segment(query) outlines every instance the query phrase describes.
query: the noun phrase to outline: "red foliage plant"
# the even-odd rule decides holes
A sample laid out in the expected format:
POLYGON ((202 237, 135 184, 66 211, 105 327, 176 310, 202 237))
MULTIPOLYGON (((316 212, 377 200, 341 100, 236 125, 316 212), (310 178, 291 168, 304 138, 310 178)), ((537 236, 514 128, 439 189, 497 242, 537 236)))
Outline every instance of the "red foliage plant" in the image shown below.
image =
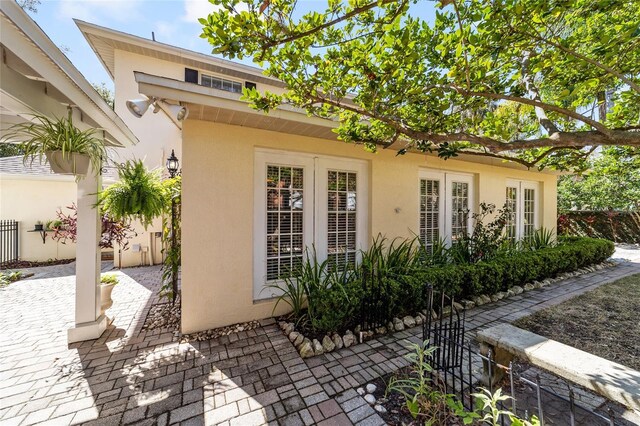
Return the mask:
MULTIPOLYGON (((99 248, 113 248, 114 243, 120 246, 124 250, 128 249, 129 239, 138 235, 131 225, 121 222, 111 220, 107 214, 103 213, 101 217, 102 225, 102 232, 99 244, 99 248)), ((74 202, 71 206, 66 206, 70 213, 66 214, 59 208, 57 212, 57 224, 54 229, 53 240, 64 244, 68 241, 75 243, 77 236, 77 207, 74 202)))

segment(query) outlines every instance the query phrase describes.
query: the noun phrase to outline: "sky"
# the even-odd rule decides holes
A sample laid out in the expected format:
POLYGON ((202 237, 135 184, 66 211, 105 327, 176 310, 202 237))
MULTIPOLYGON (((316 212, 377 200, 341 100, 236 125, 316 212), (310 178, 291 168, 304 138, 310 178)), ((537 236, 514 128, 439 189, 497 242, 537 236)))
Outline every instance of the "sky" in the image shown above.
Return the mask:
POLYGON ((214 7, 208 0, 41 0, 36 13, 28 12, 55 44, 62 48, 71 61, 90 82, 99 84, 104 82, 112 89, 113 83, 87 42, 73 21, 74 18, 150 39, 153 31, 157 41, 208 54, 211 54, 211 45, 205 40, 200 38, 201 26, 196 20, 200 17, 206 17, 214 7))
MULTIPOLYGON (((199 37, 202 28, 197 19, 208 15, 215 7, 207 0, 41 0, 36 12, 28 12, 54 43, 60 47, 89 82, 98 84, 103 83, 113 90, 113 83, 87 42, 73 21, 74 18, 142 37, 151 39, 153 31, 157 41, 207 54, 211 53, 212 46, 205 40, 199 37)), ((433 1, 419 4, 412 8, 413 14, 432 20, 434 14, 433 1)), ((303 12, 316 8, 326 7, 326 0, 300 0, 298 4, 303 12)), ((248 58, 244 63, 253 65, 248 58)))

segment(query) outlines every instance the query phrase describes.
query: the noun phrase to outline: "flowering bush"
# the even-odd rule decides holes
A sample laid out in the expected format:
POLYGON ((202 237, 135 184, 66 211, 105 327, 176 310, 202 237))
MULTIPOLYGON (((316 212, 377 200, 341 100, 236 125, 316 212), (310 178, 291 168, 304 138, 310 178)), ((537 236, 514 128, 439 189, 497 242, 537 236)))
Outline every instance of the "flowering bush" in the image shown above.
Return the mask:
MULTIPOLYGON (((119 221, 112 220, 107 213, 103 213, 101 217, 102 225, 102 232, 99 244, 99 248, 114 248, 114 243, 118 245, 124 250, 128 249, 129 239, 137 235, 132 226, 119 221)), ((52 237, 53 240, 65 244, 69 241, 75 244, 77 236, 77 207, 74 203, 66 208, 71 212, 65 213, 59 208, 56 214, 57 218, 53 227, 54 233, 52 237)))

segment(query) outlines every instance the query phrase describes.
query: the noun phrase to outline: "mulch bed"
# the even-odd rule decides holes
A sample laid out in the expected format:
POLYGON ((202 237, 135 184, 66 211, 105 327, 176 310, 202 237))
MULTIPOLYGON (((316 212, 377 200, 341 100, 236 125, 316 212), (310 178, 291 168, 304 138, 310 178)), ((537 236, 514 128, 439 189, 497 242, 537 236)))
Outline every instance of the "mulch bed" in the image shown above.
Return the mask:
MULTIPOLYGON (((428 419, 424 417, 419 417, 415 420, 407 408, 405 396, 395 391, 389 393, 385 396, 387 385, 392 376, 405 376, 411 373, 410 367, 406 367, 391 375, 387 375, 370 382, 376 385, 376 390, 373 394, 376 398, 387 411, 379 414, 388 425, 399 426, 420 426, 425 424, 428 419)), ((461 420, 457 418, 443 405, 433 409, 440 414, 439 418, 435 418, 431 419, 434 425, 445 426, 460 426, 463 424, 461 420)))
POLYGON ((20 260, 6 263, 1 269, 22 269, 27 268, 47 266, 62 265, 72 263, 76 259, 54 259, 56 260, 40 261, 30 261, 20 260))
POLYGON ((635 370, 640 370, 640 323, 638 316, 640 309, 640 273, 618 280, 555 306, 516 321, 514 325, 595 355, 624 365, 635 370))

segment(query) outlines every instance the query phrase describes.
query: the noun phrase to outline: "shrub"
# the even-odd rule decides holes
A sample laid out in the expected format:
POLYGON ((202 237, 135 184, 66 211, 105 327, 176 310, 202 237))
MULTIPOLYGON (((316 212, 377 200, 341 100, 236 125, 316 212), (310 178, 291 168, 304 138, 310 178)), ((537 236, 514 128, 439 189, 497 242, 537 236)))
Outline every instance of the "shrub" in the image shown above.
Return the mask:
POLYGON ((564 238, 554 247, 548 247, 533 251, 516 252, 496 258, 490 261, 464 265, 452 265, 431 268, 423 274, 425 282, 432 283, 434 287, 456 297, 470 297, 482 294, 493 294, 500 290, 505 291, 516 285, 522 285, 531 281, 549 278, 590 265, 603 262, 614 253, 614 244, 607 240, 584 238, 564 238))
POLYGON ((474 263, 491 259, 498 255, 508 247, 508 238, 506 238, 505 227, 511 214, 510 210, 505 206, 497 211, 497 215, 492 221, 485 220, 497 210, 494 204, 480 203, 480 213, 472 213, 473 227, 471 234, 463 233, 452 245, 447 251, 450 262, 458 264, 470 263, 474 263))
POLYGON ((390 318, 415 314, 426 307, 426 291, 429 283, 436 289, 456 298, 468 298, 482 294, 491 294, 536 280, 541 280, 606 260, 613 254, 614 248, 612 241, 587 238, 561 238, 556 245, 540 244, 544 248, 521 251, 511 250, 489 260, 473 263, 434 265, 416 240, 394 240, 389 243, 384 237, 377 236, 370 249, 362 253, 362 261, 356 267, 336 268, 329 261, 318 262, 314 251, 308 253, 303 263, 278 285, 282 293, 277 303, 283 301, 292 307, 294 320, 299 324, 317 333, 326 333, 343 330, 357 325, 361 319, 361 308, 364 298, 374 303, 372 307, 390 318))
POLYGON ((13 272, 0 272, 0 288, 4 287, 23 278, 23 273, 20 271, 15 271, 13 272))
POLYGON ((568 211, 558 216, 558 233, 563 235, 586 236, 598 238, 605 238, 620 243, 640 243, 640 211, 568 211))
POLYGON ((102 275, 100 280, 101 284, 109 285, 113 284, 114 285, 119 283, 119 280, 116 274, 105 274, 103 275, 102 275))

